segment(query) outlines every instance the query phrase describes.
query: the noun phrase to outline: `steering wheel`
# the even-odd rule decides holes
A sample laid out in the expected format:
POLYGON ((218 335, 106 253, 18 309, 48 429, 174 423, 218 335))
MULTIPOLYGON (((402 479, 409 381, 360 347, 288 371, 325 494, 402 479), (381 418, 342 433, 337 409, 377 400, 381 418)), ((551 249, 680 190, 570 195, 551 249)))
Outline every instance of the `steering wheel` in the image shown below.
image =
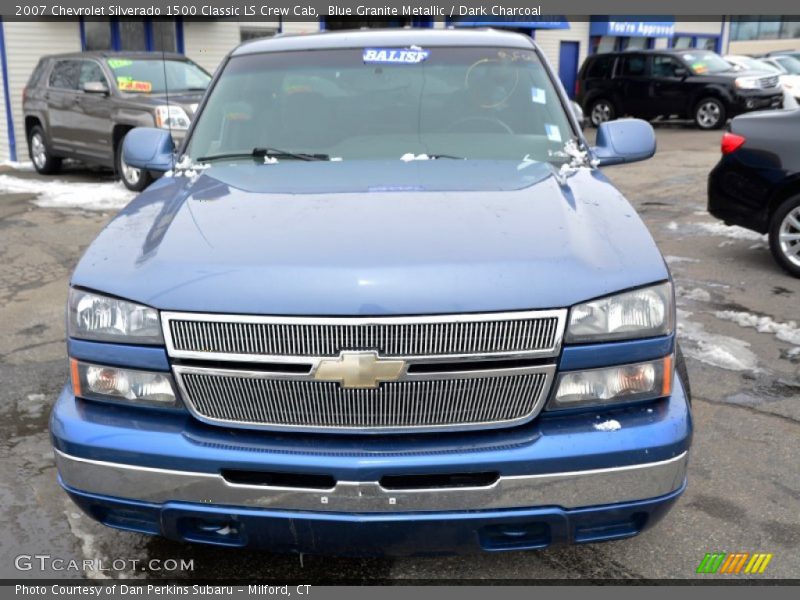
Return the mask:
POLYGON ((485 122, 498 127, 508 134, 512 135, 515 133, 510 126, 499 118, 491 116, 475 115, 472 116, 464 117, 450 124, 447 128, 448 131, 451 131, 460 125, 470 122, 485 122))

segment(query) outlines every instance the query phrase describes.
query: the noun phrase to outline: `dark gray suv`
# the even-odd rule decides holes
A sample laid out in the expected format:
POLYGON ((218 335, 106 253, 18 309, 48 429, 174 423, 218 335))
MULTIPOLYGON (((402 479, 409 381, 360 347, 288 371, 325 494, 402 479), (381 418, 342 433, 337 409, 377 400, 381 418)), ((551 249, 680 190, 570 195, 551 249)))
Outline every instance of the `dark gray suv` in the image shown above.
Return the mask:
POLYGON ((158 127, 170 130, 177 144, 182 140, 211 77, 206 71, 182 55, 166 53, 124 52, 84 52, 42 57, 33 73, 23 94, 26 136, 31 160, 39 173, 48 174, 59 171, 62 158, 74 158, 89 163, 112 167, 130 190, 143 190, 152 180, 151 173, 127 166, 122 159, 122 142, 128 131, 137 126, 158 127))

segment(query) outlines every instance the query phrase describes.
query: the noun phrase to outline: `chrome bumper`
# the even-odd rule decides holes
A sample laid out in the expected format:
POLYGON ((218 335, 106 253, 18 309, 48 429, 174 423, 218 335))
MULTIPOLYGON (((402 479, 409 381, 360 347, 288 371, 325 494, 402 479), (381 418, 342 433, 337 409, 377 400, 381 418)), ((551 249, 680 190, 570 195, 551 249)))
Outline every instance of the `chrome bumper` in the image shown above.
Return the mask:
POLYGON ((387 490, 377 482, 340 481, 330 490, 290 488, 229 483, 220 474, 170 470, 82 459, 55 450, 56 462, 63 484, 75 490, 113 497, 157 503, 177 501, 207 504, 277 509, 364 513, 498 509, 543 506, 559 506, 566 509, 611 504, 655 498, 678 490, 686 479, 688 451, 666 461, 603 469, 534 475, 501 477, 491 485, 483 487, 406 490, 387 490))

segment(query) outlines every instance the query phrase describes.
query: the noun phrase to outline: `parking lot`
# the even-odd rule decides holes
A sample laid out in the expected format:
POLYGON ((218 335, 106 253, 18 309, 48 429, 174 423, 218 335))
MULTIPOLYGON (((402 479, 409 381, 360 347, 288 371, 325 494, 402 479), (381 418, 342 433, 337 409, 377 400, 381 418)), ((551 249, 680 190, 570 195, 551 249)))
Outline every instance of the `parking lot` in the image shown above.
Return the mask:
POLYGON ((606 173, 636 207, 658 243, 674 275, 678 299, 679 333, 690 371, 696 429, 687 491, 672 512, 655 528, 632 540, 531 552, 498 553, 470 556, 356 560, 309 556, 303 558, 187 545, 108 529, 83 516, 58 487, 47 430, 48 412, 66 379, 64 309, 69 275, 86 246, 129 194, 106 173, 73 166, 55 179, 44 179, 25 167, 0 166, 0 442, 0 496, 6 517, 0 538, 0 576, 10 578, 43 576, 39 570, 18 571, 14 557, 24 554, 93 561, 87 570, 48 572, 63 577, 181 577, 321 580, 356 579, 696 578, 695 570, 706 552, 765 552, 775 554, 765 573, 755 577, 790 578, 800 577, 800 519, 800 280, 789 277, 773 261, 764 237, 742 229, 725 227, 706 213, 706 176, 718 159, 720 132, 702 132, 675 125, 658 126, 658 153, 654 159, 626 167, 608 168, 606 173), (194 570, 169 571, 160 567, 168 559, 194 559, 194 570), (128 561, 126 568, 108 570, 115 558, 128 561))

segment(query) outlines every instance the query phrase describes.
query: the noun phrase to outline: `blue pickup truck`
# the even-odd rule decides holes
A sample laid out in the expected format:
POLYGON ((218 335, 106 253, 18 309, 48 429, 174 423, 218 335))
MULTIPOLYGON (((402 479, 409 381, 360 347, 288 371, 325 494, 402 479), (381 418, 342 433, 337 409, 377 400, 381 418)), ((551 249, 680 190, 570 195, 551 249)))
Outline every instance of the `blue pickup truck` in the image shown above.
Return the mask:
POLYGON ((89 247, 72 276, 68 305, 69 382, 52 410, 51 429, 60 484, 87 515, 111 527, 192 542, 306 553, 392 555, 527 549, 632 537, 661 519, 684 490, 692 431, 688 380, 675 338, 674 294, 669 269, 639 216, 598 167, 646 159, 656 152, 651 125, 633 118, 601 124, 594 147, 588 146, 573 106, 534 41, 521 35, 491 31, 394 30, 332 33, 254 41, 235 48, 218 71, 179 150, 166 130, 142 128, 129 133, 124 144, 125 163, 163 175, 116 216, 89 247))

